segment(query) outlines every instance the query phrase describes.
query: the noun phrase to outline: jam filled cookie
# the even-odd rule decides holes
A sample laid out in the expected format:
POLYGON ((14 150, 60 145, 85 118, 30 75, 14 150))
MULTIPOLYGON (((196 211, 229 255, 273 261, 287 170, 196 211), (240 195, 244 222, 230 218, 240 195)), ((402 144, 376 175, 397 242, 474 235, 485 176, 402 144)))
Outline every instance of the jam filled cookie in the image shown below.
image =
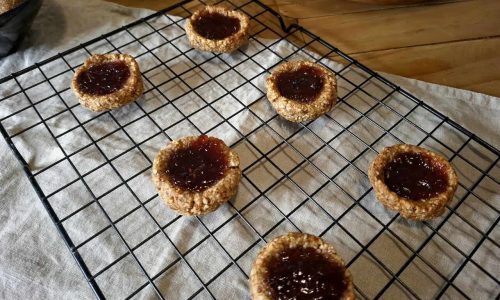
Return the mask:
POLYGON ((138 64, 133 57, 127 54, 106 54, 102 55, 92 55, 75 73, 70 86, 78 97, 81 105, 93 111, 97 112, 109 110, 123 106, 137 99, 144 92, 143 83, 138 64))
POLYGON ((235 51, 248 41, 249 29, 249 18, 243 13, 237 11, 233 11, 221 6, 207 6, 202 9, 194 13, 187 21, 185 27, 187 36, 193 48, 205 51, 220 53, 229 53, 235 51))
POLYGON ((214 211, 222 204, 226 202, 236 194, 241 175, 239 156, 223 143, 220 139, 203 135, 198 137, 194 136, 186 137, 172 142, 160 151, 154 160, 152 176, 160 197, 173 210, 184 215, 202 215, 214 211))
POLYGON ((457 187, 457 176, 452 166, 445 158, 438 154, 417 146, 402 144, 385 148, 375 159, 370 166, 368 174, 378 200, 389 209, 399 211, 402 216, 408 219, 419 220, 428 220, 440 216, 445 211, 445 207, 452 199, 457 187))
POLYGON ((326 113, 332 109, 336 102, 337 97, 336 92, 336 83, 335 76, 325 68, 317 64, 306 61, 294 61, 284 63, 277 67, 266 80, 267 93, 267 97, 277 113, 287 120, 294 122, 300 122, 313 120, 326 113))
POLYGON ((318 237, 312 235, 300 233, 290 233, 274 239, 262 249, 252 267, 250 278, 250 284, 251 296, 253 300, 296 299, 355 299, 351 275, 345 266, 343 261, 337 254, 333 247, 318 237))

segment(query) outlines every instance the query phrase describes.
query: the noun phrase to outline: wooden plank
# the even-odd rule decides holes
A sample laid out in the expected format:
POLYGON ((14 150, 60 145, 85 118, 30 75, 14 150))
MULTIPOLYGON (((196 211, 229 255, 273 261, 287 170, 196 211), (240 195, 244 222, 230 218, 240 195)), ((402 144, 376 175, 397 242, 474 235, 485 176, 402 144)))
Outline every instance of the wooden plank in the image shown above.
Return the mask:
POLYGON ((443 5, 405 7, 381 11, 374 11, 351 14, 346 14, 308 19, 299 19, 299 23, 348 53, 355 53, 438 43, 495 36, 500 36, 500 0, 481 0, 441 4, 443 5))
POLYGON ((399 49, 386 50, 352 55, 352 56, 372 69, 435 83, 479 92, 500 97, 500 57, 498 53, 500 46, 500 38, 471 41, 464 41, 433 45, 399 49))
POLYGON ((452 2, 467 1, 471 0, 440 0, 426 1, 425 3, 399 4, 386 5, 370 3, 359 3, 348 0, 337 0, 333 1, 329 0, 276 0, 276 4, 279 8, 280 14, 293 18, 303 19, 310 18, 315 18, 343 14, 382 10, 388 10, 400 7, 419 6, 426 6, 452 2))

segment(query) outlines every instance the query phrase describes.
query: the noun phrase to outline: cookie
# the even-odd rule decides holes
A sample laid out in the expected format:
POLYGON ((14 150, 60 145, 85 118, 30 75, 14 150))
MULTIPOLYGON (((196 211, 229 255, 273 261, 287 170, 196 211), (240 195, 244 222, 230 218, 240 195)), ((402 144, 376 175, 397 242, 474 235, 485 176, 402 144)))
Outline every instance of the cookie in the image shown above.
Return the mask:
POLYGON ((161 199, 173 210, 183 215, 202 215, 213 211, 230 199, 236 194, 241 175, 239 156, 219 139, 203 135, 185 137, 171 142, 157 154, 153 164, 152 178, 161 199))
POLYGON ((321 65, 306 61, 291 61, 279 65, 266 80, 267 97, 271 104, 279 115, 288 120, 294 122, 301 122, 313 120, 330 111, 337 101, 336 82, 334 74, 321 65))
POLYGON ((222 6, 205 6, 204 8, 195 12, 186 22, 185 29, 188 39, 193 48, 205 51, 219 53, 229 53, 238 49, 248 41, 249 29, 250 22, 248 16, 241 12, 230 10, 222 6))
POLYGON ((2 14, 13 9, 21 4, 22 0, 3 0, 1 1, 0 2, 0 14, 2 14))
POLYGON ((251 299, 256 300, 295 299, 355 299, 354 289, 351 276, 342 259, 336 252, 332 245, 328 244, 320 238, 309 234, 299 233, 289 233, 272 240, 261 250, 252 267, 250 275, 250 285, 251 299))
POLYGON ((451 164, 441 155, 417 146, 404 144, 384 148, 371 164, 368 171, 369 179, 374 189, 377 198, 385 207, 397 211, 405 218, 415 220, 428 220, 442 215, 446 206, 452 199, 458 184, 457 176, 451 164))
POLYGON ((72 89, 79 99, 81 105, 95 112, 105 111, 117 108, 125 105, 137 99, 143 92, 144 88, 140 70, 138 65, 134 58, 127 54, 97 54, 89 57, 81 67, 77 69, 73 77, 71 84, 72 89))

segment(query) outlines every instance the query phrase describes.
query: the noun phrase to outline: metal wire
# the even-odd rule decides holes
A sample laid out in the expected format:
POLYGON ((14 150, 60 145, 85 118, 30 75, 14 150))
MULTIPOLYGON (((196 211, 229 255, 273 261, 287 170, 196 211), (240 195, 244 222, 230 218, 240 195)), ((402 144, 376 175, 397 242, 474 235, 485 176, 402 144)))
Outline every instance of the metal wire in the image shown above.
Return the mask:
POLYGON ((21 97, 27 100, 26 104, 0 118, 0 131, 21 164, 31 183, 97 298, 104 299, 107 294, 97 280, 127 258, 133 260, 146 280, 123 297, 129 299, 150 287, 158 299, 169 298, 155 282, 180 264, 184 264, 200 285, 188 298, 194 298, 202 293, 211 298, 217 298, 210 286, 233 266, 246 280, 249 275, 243 260, 254 249, 263 245, 278 228, 290 226, 297 231, 308 230, 294 220, 294 214, 308 206, 314 207, 329 220, 318 236, 324 236, 337 227, 359 248, 346 264, 351 267, 362 257, 372 260, 389 279, 374 293, 365 290, 355 283, 356 294, 361 298, 381 298, 396 284, 408 297, 418 299, 422 297, 402 275, 417 259, 443 281, 434 297, 439 298, 452 289, 465 298, 471 298, 471 292, 460 287, 455 280, 470 263, 495 284, 500 285, 499 277, 474 256, 486 241, 498 249, 500 245, 490 236, 500 219, 500 211, 476 190, 487 179, 498 186, 499 180, 494 170, 498 167, 500 151, 423 102, 305 29, 295 24, 288 26, 279 14, 259 1, 220 1, 246 13, 258 27, 250 38, 260 49, 251 54, 239 49, 240 60, 233 64, 225 60, 225 56, 216 53, 199 62, 190 57, 194 49, 182 49, 176 44, 185 34, 170 38, 164 34, 164 30, 172 29, 183 31, 182 21, 193 12, 193 3, 207 4, 205 1, 187 0, 96 38, 0 80, 0 84, 10 84, 16 87, 14 91, 0 99, 0 104, 21 97), (186 249, 180 249, 172 238, 170 229, 184 217, 175 216, 163 226, 147 206, 157 199, 157 194, 143 200, 134 190, 131 183, 150 168, 152 161, 142 147, 156 138, 174 139, 168 132, 186 122, 199 134, 205 134, 222 126, 227 126, 239 136, 230 146, 248 145, 258 156, 242 170, 243 180, 256 192, 242 208, 229 202, 230 216, 213 229, 204 218, 196 218, 204 237, 186 249), (402 218, 396 213, 388 220, 381 219, 364 200, 374 192, 369 187, 359 195, 354 195, 339 182, 340 178, 352 169, 366 180, 366 170, 359 166, 361 159, 377 153, 384 140, 389 138, 399 143, 405 143, 394 131, 404 123, 423 136, 415 144, 435 144, 444 149, 450 161, 460 160, 479 174, 473 183, 459 182, 462 194, 449 206, 447 214, 437 222, 423 222, 421 226, 430 232, 415 249, 394 227, 402 218), (339 98, 339 104, 355 113, 357 117, 345 124, 328 114, 324 118, 340 129, 333 136, 325 138, 315 129, 314 122, 303 123, 287 136, 273 125, 280 119, 275 113, 267 119, 257 113, 253 108, 266 93, 254 81, 284 60, 290 59, 300 54, 329 68, 351 88, 339 98), (80 52, 90 56, 93 46, 104 46, 111 52, 121 52, 133 46, 146 50, 135 55, 137 59, 148 56, 154 59, 155 65, 142 72, 147 87, 144 94, 157 93, 165 102, 150 110, 137 102, 132 104, 142 113, 139 117, 123 122, 109 112, 97 114, 85 120, 80 120, 75 112, 80 104, 68 104, 65 94, 70 87, 59 89, 51 82, 56 78, 72 73, 81 61, 74 65, 70 62, 71 55, 80 52), (15 143, 15 139, 42 125, 64 156, 39 169, 34 170, 15 143), (109 230, 114 231, 127 250, 99 269, 91 271, 82 256, 82 250, 109 230), (135 252, 157 236, 163 236, 174 250, 176 257, 158 272, 150 274, 135 252), (103 214, 108 224, 75 244, 64 225, 86 209, 94 206, 103 214), (190 264, 188 256, 211 241, 215 242, 217 250, 227 259, 227 263, 207 280, 190 264), (449 274, 440 269, 421 252, 437 237, 462 257, 454 271, 449 274), (117 227, 133 214, 142 210, 155 225, 155 230, 133 246, 117 227), (217 234, 235 220, 240 220, 253 235, 246 248, 234 257, 217 234), (76 183, 81 183, 92 198, 69 213, 60 214, 49 201, 76 183), (395 240, 410 253, 402 265, 395 269, 391 267, 371 249, 383 234, 395 240), (474 231, 479 237, 471 251, 463 250, 439 230, 454 216, 474 231), (103 199, 123 187, 131 194, 135 205, 124 214, 114 220, 101 203, 103 199), (45 194, 43 183, 36 179, 65 161, 78 176, 45 194), (484 205, 492 216, 491 223, 487 229, 481 228, 460 212, 461 206, 471 195, 484 205), (356 211, 362 211, 381 228, 367 241, 358 239, 357 229, 343 224, 356 211), (285 182, 291 184, 301 195, 302 200, 288 212, 279 207, 270 195, 272 191, 285 182), (255 222, 247 216, 249 209, 259 203, 261 198, 277 212, 278 220, 263 232, 255 222), (329 185, 334 187, 351 202, 340 215, 336 216, 318 201, 318 197, 329 185), (85 180, 87 176, 107 166, 121 183, 98 195, 85 180), (113 163, 135 150, 149 164, 129 176, 123 176, 113 163), (269 186, 261 189, 250 174, 253 168, 266 163, 279 173, 269 186), (115 156, 109 158, 100 143, 113 135, 122 133, 131 145, 115 156), (326 180, 312 191, 305 189, 293 175, 309 167, 326 180), (87 170, 80 169, 71 159, 94 147, 105 160, 87 170), (67 152, 59 140, 80 129, 90 142, 74 151, 67 152), (342 160, 344 165, 332 174, 314 160, 323 151, 330 151, 342 160), (125 128, 147 119, 155 128, 156 132, 139 142, 125 128), (100 117, 109 117, 116 128, 94 138, 86 127, 100 117), (332 144, 343 136, 349 136, 362 146, 363 150, 351 157, 332 144), (182 117, 163 128, 151 115, 169 106, 182 117), (38 119, 23 128, 7 130, 4 123, 33 110, 38 119), (299 161, 291 169, 285 169, 273 158, 275 153, 284 148, 292 151, 299 161), (212 110, 220 121, 207 128, 201 128, 191 118, 207 109, 212 110), (242 113, 247 113, 258 121, 258 125, 245 133, 230 121, 242 113), (427 130, 410 118, 418 110, 423 110, 439 120, 433 128, 427 130), (240 107, 226 116, 217 110, 214 103, 230 95, 240 107), (305 153, 293 143, 306 133, 321 144, 309 153, 305 153), (486 165, 476 164, 463 153, 472 146, 490 154, 486 165), (465 137, 459 147, 447 144, 436 133, 445 128, 465 137), (279 140, 265 151, 251 137, 266 130, 279 140), (76 122, 59 133, 53 130, 49 123, 64 114, 70 114, 76 122), (192 94, 201 100, 201 106, 186 114, 178 105, 181 98, 192 94), (367 140, 355 130, 360 122, 367 122, 382 133, 374 139, 367 140), (208 100, 197 89, 208 82, 215 83, 222 92, 216 99, 208 100), (262 96, 249 103, 242 102, 237 95, 237 90, 248 85, 262 96), (65 107, 46 117, 39 108, 56 97, 65 107), (397 118, 390 126, 386 126, 371 115, 380 109, 386 109, 397 118), (218 79, 232 71, 243 79, 237 86, 230 88, 220 84, 218 79), (166 95, 161 87, 176 81, 185 86, 185 90, 174 98, 166 95), (272 48, 285 39, 296 47, 287 56, 283 57, 272 48), (365 111, 350 102, 354 95, 362 95, 374 102, 365 111), (52 92, 48 95, 34 100, 29 91, 46 83, 52 92), (274 54, 281 59, 270 66, 263 66, 257 57, 265 52, 274 54), (149 75, 157 69, 165 70, 175 75, 158 84, 149 75), (260 71, 249 79, 237 69, 247 63, 257 65, 260 71), (225 69, 217 75, 212 75, 202 65, 218 60, 225 69), (203 73, 204 81, 193 87, 183 77, 194 72, 203 73), (375 82, 387 89, 382 97, 373 96, 366 87, 375 82), (390 103, 399 97, 413 105, 405 112, 401 112, 390 103), (24 85, 19 79, 32 73, 42 74, 39 82, 24 85), (177 73, 170 64, 179 59, 189 62, 189 68, 177 73), (326 60, 334 55, 345 64, 340 70, 333 70, 326 60), (278 39, 268 45, 256 37, 264 32, 273 33, 278 39), (165 60, 155 52, 162 47, 169 47, 177 53, 165 60), (55 63, 65 70, 49 75, 45 67, 55 63), (356 82, 347 75, 352 71, 364 73, 362 82, 356 82), (131 40, 118 46, 112 40, 119 35, 126 35, 131 40), (150 47, 144 40, 150 37, 158 38, 163 42, 150 47), (167 25, 157 28, 151 23, 157 18, 163 19, 167 25), (312 55, 307 49, 323 48, 323 55, 312 55), (185 18, 173 19, 167 14, 174 11, 185 18), (264 18, 277 20, 274 28, 265 22, 264 18), (136 28, 147 28, 146 32, 135 33, 136 28), (298 43, 296 36, 303 38, 298 43))

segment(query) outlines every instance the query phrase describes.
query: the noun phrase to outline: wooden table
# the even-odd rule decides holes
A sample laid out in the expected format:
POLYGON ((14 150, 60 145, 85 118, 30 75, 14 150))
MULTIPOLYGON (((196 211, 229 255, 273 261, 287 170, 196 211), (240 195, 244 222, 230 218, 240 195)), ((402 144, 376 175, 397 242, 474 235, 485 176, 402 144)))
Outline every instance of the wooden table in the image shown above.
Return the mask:
MULTIPOLYGON (((435 0, 420 4, 404 5, 385 5, 365 4, 342 0, 266 0, 265 3, 271 6, 291 22, 296 22, 318 35, 373 69, 436 83, 475 91, 500 97, 500 0, 435 0)), ((165 0, 109 0, 128 6, 159 9, 179 1, 165 0)))

